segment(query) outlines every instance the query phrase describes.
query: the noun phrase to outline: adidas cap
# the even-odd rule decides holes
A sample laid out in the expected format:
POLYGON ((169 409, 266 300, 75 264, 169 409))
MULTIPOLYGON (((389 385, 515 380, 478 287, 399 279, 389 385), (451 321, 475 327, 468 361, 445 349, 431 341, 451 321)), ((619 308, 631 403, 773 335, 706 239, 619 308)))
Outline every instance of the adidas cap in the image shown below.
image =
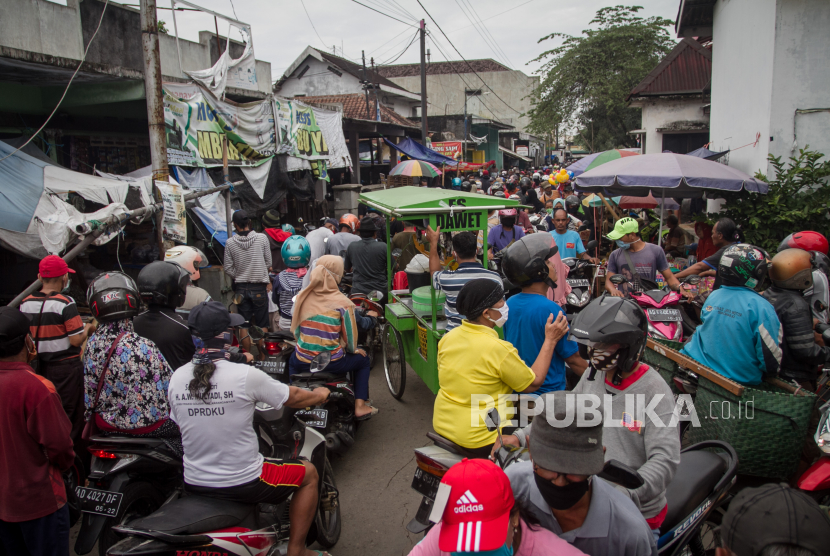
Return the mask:
POLYGON ((495 464, 487 459, 465 459, 450 468, 441 481, 451 487, 449 498, 442 517, 442 523, 439 539, 439 549, 444 552, 483 552, 499 549, 506 541, 510 512, 514 504, 514 497, 509 480, 504 472, 495 464))

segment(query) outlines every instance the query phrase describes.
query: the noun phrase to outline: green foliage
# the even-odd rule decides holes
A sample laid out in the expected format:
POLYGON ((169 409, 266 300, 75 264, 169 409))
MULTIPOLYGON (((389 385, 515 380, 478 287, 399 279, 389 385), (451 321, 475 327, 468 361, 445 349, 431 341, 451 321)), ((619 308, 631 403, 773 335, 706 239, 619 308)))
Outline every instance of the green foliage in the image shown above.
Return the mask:
POLYGON ((799 151, 798 157, 790 157, 788 166, 778 157, 770 156, 769 160, 775 171, 775 179, 770 181, 761 173, 756 174, 757 178, 769 184, 769 192, 765 195, 743 192, 719 195, 726 199, 721 214, 710 214, 709 218, 729 217, 739 225, 745 235, 746 242, 763 248, 772 254, 776 252, 781 240, 791 233, 804 230, 813 230, 830 237, 830 220, 827 215, 830 204, 830 184, 827 179, 830 174, 830 162, 822 153, 807 150, 808 147, 799 151))
POLYGON ((165 34, 169 34, 169 32, 167 28, 166 29, 166 24, 164 20, 158 20, 158 31, 161 33, 165 34))
POLYGON ((583 30, 581 37, 555 33, 542 37, 539 42, 551 39, 563 39, 561 46, 543 52, 535 61, 545 61, 540 71, 542 78, 539 87, 532 92, 533 105, 530 111, 530 130, 535 133, 546 134, 556 126, 578 130, 576 140, 595 152, 615 148, 636 146, 636 139, 627 132, 640 126, 640 110, 627 107, 626 96, 659 62, 675 45, 667 29, 674 25, 673 21, 659 17, 642 18, 637 15, 642 6, 614 6, 600 9, 590 24, 597 28, 583 30))

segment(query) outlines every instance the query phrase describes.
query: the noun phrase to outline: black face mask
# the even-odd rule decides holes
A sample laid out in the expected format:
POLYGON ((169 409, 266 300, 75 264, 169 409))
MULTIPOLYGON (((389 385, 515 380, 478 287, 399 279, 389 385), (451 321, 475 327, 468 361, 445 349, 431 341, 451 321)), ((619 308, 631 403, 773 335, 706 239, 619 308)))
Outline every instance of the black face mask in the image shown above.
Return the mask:
POLYGON ((513 226, 514 226, 516 219, 515 217, 505 217, 501 219, 501 223, 503 227, 507 227, 509 228, 513 226))
POLYGON ((543 478, 534 472, 534 477, 537 487, 546 503, 553 509, 558 510, 567 510, 574 506, 585 494, 590 489, 590 484, 589 480, 578 482, 570 483, 564 486, 557 486, 550 481, 543 478))

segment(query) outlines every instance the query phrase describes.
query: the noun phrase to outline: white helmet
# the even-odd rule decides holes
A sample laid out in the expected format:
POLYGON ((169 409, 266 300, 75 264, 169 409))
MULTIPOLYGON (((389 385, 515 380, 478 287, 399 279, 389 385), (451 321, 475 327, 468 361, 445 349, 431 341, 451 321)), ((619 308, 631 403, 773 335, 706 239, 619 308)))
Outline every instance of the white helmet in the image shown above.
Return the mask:
POLYGON ((534 179, 540 179, 540 174, 537 172, 535 172, 532 177, 534 179))
POLYGON ((200 279, 200 274, 199 269, 209 266, 208 260, 204 253, 195 247, 183 245, 179 245, 169 249, 166 251, 164 261, 176 263, 190 273, 192 282, 200 279))

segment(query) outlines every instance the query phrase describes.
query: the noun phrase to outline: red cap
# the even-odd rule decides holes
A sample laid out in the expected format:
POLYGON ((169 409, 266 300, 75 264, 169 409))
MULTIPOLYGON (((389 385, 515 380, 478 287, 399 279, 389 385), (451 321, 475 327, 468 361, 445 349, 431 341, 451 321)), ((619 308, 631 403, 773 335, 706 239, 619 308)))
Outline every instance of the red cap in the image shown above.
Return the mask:
POLYGON ((53 278, 60 277, 68 273, 75 273, 75 271, 69 268, 66 262, 60 257, 56 255, 48 255, 39 262, 39 273, 42 278, 53 278))
POLYGON ((514 498, 510 482, 506 475, 499 467, 488 459, 465 459, 450 468, 441 481, 451 487, 450 495, 442 517, 442 523, 439 539, 439 549, 444 552, 481 552, 495 550, 504 545, 506 540, 510 512, 514 504, 514 498))

